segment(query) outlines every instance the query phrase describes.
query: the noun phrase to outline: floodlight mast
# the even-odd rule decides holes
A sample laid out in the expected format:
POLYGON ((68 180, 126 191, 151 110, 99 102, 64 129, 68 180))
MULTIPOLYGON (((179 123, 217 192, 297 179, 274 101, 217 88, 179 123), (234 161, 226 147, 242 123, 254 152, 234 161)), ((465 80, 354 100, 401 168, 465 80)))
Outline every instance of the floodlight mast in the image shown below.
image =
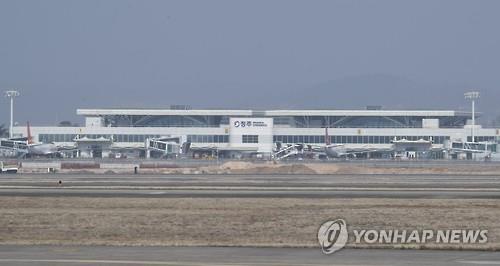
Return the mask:
POLYGON ((20 94, 18 91, 14 90, 7 90, 9 91, 5 91, 5 97, 11 98, 10 99, 10 121, 9 134, 9 138, 13 138, 13 118, 14 102, 14 98, 20 96, 20 94))
POLYGON ((471 100, 472 106, 472 123, 471 138, 472 142, 475 142, 475 100, 479 98, 480 97, 480 93, 477 91, 470 91, 472 92, 468 92, 464 93, 465 100, 466 99, 471 100))

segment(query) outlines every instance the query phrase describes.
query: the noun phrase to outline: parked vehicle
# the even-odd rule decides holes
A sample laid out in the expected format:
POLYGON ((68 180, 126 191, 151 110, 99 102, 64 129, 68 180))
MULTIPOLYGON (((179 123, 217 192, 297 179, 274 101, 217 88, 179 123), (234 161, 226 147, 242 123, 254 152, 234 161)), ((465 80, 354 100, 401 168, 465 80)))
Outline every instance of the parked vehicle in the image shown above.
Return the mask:
POLYGON ((8 167, 4 165, 4 162, 0 161, 0 173, 17 173, 18 171, 18 167, 12 167, 10 166, 8 167))

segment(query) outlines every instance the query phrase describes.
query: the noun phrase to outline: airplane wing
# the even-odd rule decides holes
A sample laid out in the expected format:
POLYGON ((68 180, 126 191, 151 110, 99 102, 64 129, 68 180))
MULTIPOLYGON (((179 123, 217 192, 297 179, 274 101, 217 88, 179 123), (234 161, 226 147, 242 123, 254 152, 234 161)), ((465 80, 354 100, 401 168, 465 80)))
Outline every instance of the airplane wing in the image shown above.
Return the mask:
POLYGON ((461 152, 478 153, 491 153, 491 151, 487 150, 479 150, 469 149, 457 148, 456 148, 449 149, 452 151, 457 152, 461 152))
POLYGON ((360 147, 358 148, 350 148, 346 150, 347 153, 358 154, 362 153, 375 152, 389 152, 394 150, 391 148, 382 148, 364 147, 360 147))
POLYGON ((77 147, 75 146, 56 146, 57 150, 58 151, 62 152, 63 151, 68 151, 77 150, 77 147))
POLYGON ((344 144, 333 144, 325 145, 307 144, 293 144, 296 146, 298 145, 303 147, 304 150, 311 150, 324 151, 326 147, 327 148, 331 148, 340 147, 344 146, 344 144))
POLYGON ((23 141, 25 142, 29 139, 26 137, 22 137, 18 138, 10 138, 7 140, 14 141, 23 141))
MULTIPOLYGON (((389 152, 394 150, 391 148, 383 148, 363 147, 358 147, 356 148, 346 148, 346 153, 353 154, 358 154, 370 152, 389 152)), ((328 145, 324 145, 322 146, 316 145, 305 145, 304 150, 315 151, 320 152, 324 152, 326 148, 331 148, 342 147, 346 146, 343 144, 332 144, 328 145)))

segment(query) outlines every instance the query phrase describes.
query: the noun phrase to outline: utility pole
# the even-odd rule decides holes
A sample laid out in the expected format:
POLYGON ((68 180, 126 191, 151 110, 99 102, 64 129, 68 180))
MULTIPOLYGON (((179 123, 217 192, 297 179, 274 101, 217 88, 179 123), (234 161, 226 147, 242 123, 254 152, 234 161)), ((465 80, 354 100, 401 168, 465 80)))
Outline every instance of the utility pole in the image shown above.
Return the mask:
POLYGON ((10 99, 10 121, 9 134, 9 138, 13 138, 13 120, 14 102, 14 98, 20 96, 20 94, 18 91, 14 90, 7 90, 9 91, 5 91, 5 97, 11 98, 10 99))
POLYGON ((475 100, 479 98, 480 94, 479 92, 475 91, 470 91, 472 92, 468 92, 464 93, 465 100, 466 99, 471 100, 472 106, 472 129, 471 133, 472 137, 471 138, 472 142, 475 142, 475 100))

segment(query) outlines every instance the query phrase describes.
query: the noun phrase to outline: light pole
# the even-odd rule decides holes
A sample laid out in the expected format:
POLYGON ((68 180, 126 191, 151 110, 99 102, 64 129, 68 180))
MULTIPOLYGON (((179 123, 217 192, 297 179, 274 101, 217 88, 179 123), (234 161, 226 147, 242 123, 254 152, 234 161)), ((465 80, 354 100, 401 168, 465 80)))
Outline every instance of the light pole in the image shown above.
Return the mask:
POLYGON ((14 90, 7 90, 9 91, 5 91, 5 96, 10 98, 10 121, 9 134, 9 138, 13 138, 13 114, 14 106, 13 108, 14 102, 14 98, 19 96, 20 94, 18 91, 14 90))
POLYGON ((471 100, 472 104, 472 135, 471 133, 472 137, 471 138, 472 142, 475 142, 475 100, 479 98, 480 94, 479 92, 475 91, 470 91, 472 92, 468 92, 464 93, 465 100, 466 99, 471 100))

